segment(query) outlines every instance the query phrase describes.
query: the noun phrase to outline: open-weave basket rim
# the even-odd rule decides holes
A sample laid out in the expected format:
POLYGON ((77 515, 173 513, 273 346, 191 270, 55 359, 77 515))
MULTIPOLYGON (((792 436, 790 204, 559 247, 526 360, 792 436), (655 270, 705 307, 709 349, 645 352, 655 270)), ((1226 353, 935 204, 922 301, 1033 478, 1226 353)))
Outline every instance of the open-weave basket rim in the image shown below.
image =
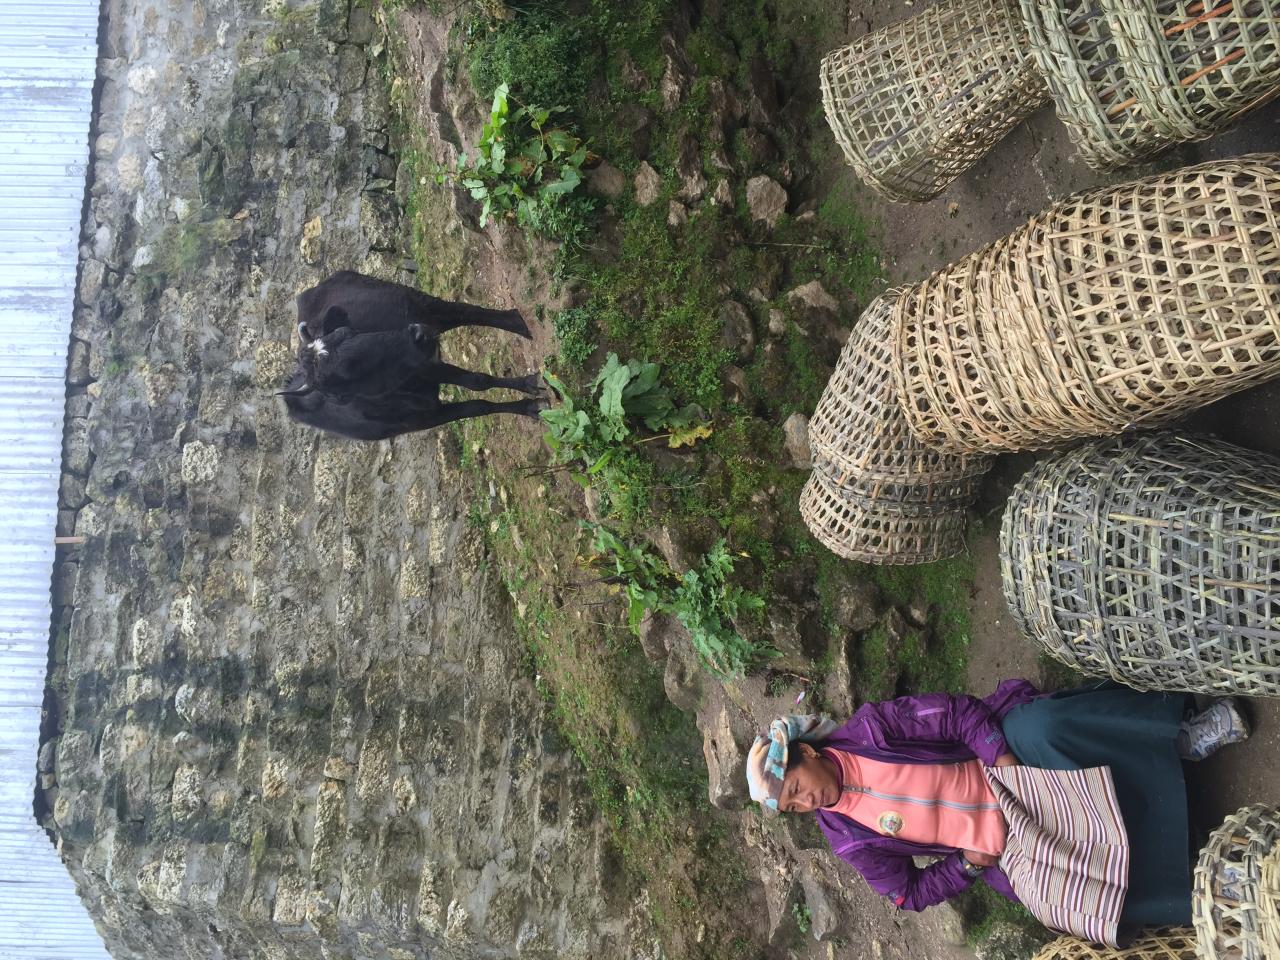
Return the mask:
POLYGON ((808 425, 810 445, 835 468, 828 474, 835 480, 839 474, 858 484, 908 485, 918 492, 911 500, 975 496, 977 479, 991 467, 990 457, 949 454, 919 442, 912 432, 898 399, 894 376, 893 307, 902 290, 897 288, 886 291, 866 308, 845 345, 808 425))
POLYGON ((1000 532, 1001 579, 1008 606, 1025 633, 1054 657, 1089 674, 1109 676, 1134 688, 1280 697, 1280 536, 1280 461, 1215 440, 1161 433, 1098 441, 1043 460, 1024 475, 1009 498, 1000 532))
POLYGON ((800 512, 811 532, 823 545, 842 558, 878 565, 906 565, 927 563, 959 554, 965 549, 964 537, 967 518, 963 511, 915 514, 901 512, 891 513, 877 508, 875 502, 859 503, 831 488, 820 471, 814 470, 806 483, 800 496, 800 512))
POLYGON ((1026 49, 1026 37, 1013 0, 947 0, 915 16, 890 24, 826 55, 819 76, 825 115, 838 145, 861 179, 886 199, 898 202, 931 200, 1048 98, 1045 87, 1026 49))
POLYGON ((1021 15, 1028 35, 1031 52, 1046 83, 1056 111, 1086 164, 1098 170, 1113 170, 1159 154, 1174 142, 1160 133, 1141 102, 1117 116, 1108 116, 1109 105, 1130 99, 1134 92, 1134 78, 1129 75, 1124 62, 1115 56, 1111 24, 1097 0, 1020 0, 1021 15))
POLYGON ((1222 825, 1213 832, 1198 858, 1193 879, 1193 919, 1198 939, 1198 955, 1205 960, 1273 960, 1280 955, 1280 928, 1275 923, 1279 891, 1274 885, 1274 875, 1267 877, 1273 884, 1268 890, 1263 874, 1266 863, 1274 863, 1280 850, 1280 806, 1261 803, 1244 807, 1227 817, 1222 825), (1239 875, 1235 885, 1242 895, 1239 901, 1222 896, 1214 887, 1222 865, 1230 863, 1239 875))
POLYGON ((1192 0, 1158 3, 1153 0, 1099 0, 1109 19, 1119 55, 1133 79, 1133 94, 1160 134, 1172 140, 1191 141, 1208 138, 1280 93, 1280 3, 1275 0, 1235 0, 1231 3, 1211 3, 1210 15, 1192 16, 1192 0))
POLYGON ((1145 931, 1126 948, 1116 949, 1091 944, 1074 937, 1064 936, 1044 946, 1032 960, 1196 960, 1196 932, 1190 928, 1159 928, 1145 931))
POLYGON ((1167 422, 1191 408, 1280 375, 1280 154, 1256 154, 1192 167, 1067 197, 1007 236, 903 290, 893 307, 895 387, 912 432, 926 445, 963 454, 1046 448, 1079 438, 1167 422))

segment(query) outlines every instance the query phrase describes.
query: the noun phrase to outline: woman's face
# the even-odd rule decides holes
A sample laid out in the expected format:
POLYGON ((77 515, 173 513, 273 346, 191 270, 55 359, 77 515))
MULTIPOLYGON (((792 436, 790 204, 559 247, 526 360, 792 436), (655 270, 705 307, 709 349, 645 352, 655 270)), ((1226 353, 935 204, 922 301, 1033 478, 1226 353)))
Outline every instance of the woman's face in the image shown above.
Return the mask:
POLYGON ((787 770, 777 808, 783 812, 811 812, 822 807, 834 805, 840 799, 840 781, 834 764, 826 760, 809 744, 801 743, 796 745, 800 758, 787 770))

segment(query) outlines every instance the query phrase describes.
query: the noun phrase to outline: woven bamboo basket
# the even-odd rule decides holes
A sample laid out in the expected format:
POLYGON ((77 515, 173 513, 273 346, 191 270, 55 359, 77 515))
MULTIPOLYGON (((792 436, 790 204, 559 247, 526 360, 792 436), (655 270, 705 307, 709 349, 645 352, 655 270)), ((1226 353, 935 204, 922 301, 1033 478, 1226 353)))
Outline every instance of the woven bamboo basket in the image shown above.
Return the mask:
POLYGON ((815 460, 815 468, 801 493, 800 511, 811 532, 826 547, 845 559, 881 565, 902 565, 928 563, 963 552, 966 517, 963 510, 912 509, 907 505, 861 495, 835 486, 815 460))
POLYGON ((1091 944, 1073 937, 1064 937, 1047 944, 1032 960, 1196 960, 1196 946, 1195 931, 1189 928, 1167 928, 1146 931, 1128 947, 1116 950, 1091 944))
POLYGON ((1059 118, 1065 125, 1083 160, 1095 169, 1110 170, 1131 164, 1167 149, 1174 142, 1158 131, 1146 103, 1135 100, 1136 79, 1119 55, 1110 20, 1098 0, 1021 0, 1021 11, 1034 60, 1045 81, 1059 118), (1120 103, 1128 104, 1124 110, 1114 111, 1120 103))
POLYGON ((1280 808, 1266 803, 1245 807, 1230 816, 1213 834, 1198 859, 1193 882, 1193 918, 1198 939, 1199 955, 1204 960, 1272 960, 1280 956, 1280 926, 1275 919, 1280 906, 1280 887, 1276 886, 1275 865, 1280 853, 1280 808))
POLYGON ((901 291, 892 289, 874 300, 865 310, 845 346, 807 428, 812 449, 824 459, 829 478, 839 487, 860 486, 870 495, 918 503, 944 503, 965 508, 973 501, 981 476, 990 468, 990 457, 948 454, 923 445, 912 434, 897 399, 892 372, 893 352, 891 333, 892 307, 901 291))
POLYGON ((1187 438, 1166 432, 1097 441, 1040 462, 1017 483, 1005 510, 1001 532, 1002 583, 1008 605, 1025 632, 1054 657, 1089 674, 1109 676, 1134 688, 1280 697, 1280 461, 1215 440, 1187 438))
POLYGON ((957 452, 980 453, 1049 447, 1074 439, 1164 422, 1192 408, 1280 375, 1280 154, 1261 154, 1201 165, 1067 198, 1002 240, 955 263, 903 293, 894 304, 895 386, 912 431, 923 444, 957 452))
POLYGON ((1114 34, 1117 53, 1133 79, 1132 101, 1118 101, 1107 112, 1118 113, 1140 105, 1160 135, 1175 140, 1197 140, 1209 137, 1242 114, 1280 93, 1280 0, 1101 0, 1114 34))
POLYGON ((1046 99, 1046 89, 1026 50, 1027 39, 1014 0, 947 0, 918 15, 883 28, 827 55, 820 68, 820 83, 827 120, 846 157, 861 179, 883 196, 894 201, 921 201, 933 198, 1046 99))

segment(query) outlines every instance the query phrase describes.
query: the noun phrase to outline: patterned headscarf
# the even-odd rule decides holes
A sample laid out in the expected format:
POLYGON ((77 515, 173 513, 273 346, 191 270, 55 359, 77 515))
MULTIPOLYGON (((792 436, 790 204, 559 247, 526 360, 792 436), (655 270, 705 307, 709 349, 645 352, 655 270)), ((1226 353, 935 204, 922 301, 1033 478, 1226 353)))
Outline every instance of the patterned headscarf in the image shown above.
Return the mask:
POLYGON ((793 741, 815 744, 829 738, 840 726, 824 714, 782 716, 772 722, 766 734, 758 736, 749 751, 746 768, 750 797, 769 811, 776 812, 787 766, 789 744, 793 741))

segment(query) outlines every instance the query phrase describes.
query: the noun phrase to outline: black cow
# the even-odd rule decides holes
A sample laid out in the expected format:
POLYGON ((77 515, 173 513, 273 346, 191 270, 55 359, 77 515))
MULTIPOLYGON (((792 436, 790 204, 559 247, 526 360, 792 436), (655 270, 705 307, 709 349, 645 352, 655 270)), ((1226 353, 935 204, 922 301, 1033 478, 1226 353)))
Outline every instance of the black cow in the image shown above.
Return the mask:
POLYGON ((471 389, 511 388, 537 395, 541 386, 538 374, 504 379, 461 369, 439 359, 438 334, 463 325, 489 326, 530 337, 526 323, 515 310, 496 310, 437 299, 405 286, 343 271, 298 296, 300 344, 297 367, 282 393, 292 420, 353 439, 378 440, 460 419, 502 412, 534 417, 547 405, 542 398, 499 403, 480 399, 442 404, 438 392, 439 384, 454 384, 471 389))

